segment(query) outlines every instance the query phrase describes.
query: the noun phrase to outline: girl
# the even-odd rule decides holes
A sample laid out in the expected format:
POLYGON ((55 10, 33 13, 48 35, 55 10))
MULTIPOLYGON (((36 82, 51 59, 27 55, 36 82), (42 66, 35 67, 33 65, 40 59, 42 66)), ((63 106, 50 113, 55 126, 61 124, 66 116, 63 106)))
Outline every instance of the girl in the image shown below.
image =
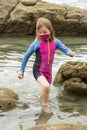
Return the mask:
POLYGON ((18 74, 18 78, 21 79, 25 76, 24 75, 25 67, 29 58, 34 52, 36 53, 36 57, 33 67, 33 74, 38 83, 41 85, 41 95, 43 107, 44 111, 49 113, 50 111, 49 105, 48 104, 49 98, 50 86, 52 79, 52 66, 54 58, 55 50, 58 49, 65 53, 65 54, 70 56, 74 56, 74 53, 68 48, 60 41, 54 37, 54 31, 51 23, 48 19, 44 18, 39 18, 36 25, 36 39, 30 46, 26 52, 22 60, 21 69, 20 67, 20 72, 18 74))

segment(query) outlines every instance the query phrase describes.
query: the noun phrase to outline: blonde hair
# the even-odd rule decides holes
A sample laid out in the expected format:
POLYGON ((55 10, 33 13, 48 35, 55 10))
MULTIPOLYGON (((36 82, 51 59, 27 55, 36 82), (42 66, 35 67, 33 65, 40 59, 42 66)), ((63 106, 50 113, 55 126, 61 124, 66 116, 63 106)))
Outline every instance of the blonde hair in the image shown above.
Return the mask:
POLYGON ((54 29, 53 29, 51 21, 46 18, 40 17, 42 18, 39 18, 36 24, 36 39, 39 39, 38 32, 40 28, 44 26, 45 27, 48 29, 49 29, 50 32, 50 36, 49 41, 53 41, 54 39, 54 29))

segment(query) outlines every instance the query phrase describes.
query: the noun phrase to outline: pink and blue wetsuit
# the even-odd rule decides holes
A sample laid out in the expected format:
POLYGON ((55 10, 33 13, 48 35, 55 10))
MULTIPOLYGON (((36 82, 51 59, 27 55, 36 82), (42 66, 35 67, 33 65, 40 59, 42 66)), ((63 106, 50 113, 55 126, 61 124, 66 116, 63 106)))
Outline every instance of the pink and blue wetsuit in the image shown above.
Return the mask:
POLYGON ((36 40, 32 43, 26 52, 22 60, 22 62, 20 70, 22 72, 24 72, 25 68, 25 67, 30 56, 35 52, 36 54, 35 63, 34 61, 33 70, 33 74, 36 80, 37 80, 37 79, 40 75, 44 75, 48 82, 51 83, 52 79, 52 66, 54 58, 55 50, 58 49, 65 53, 66 54, 67 54, 72 51, 67 47, 59 40, 55 38, 54 41, 53 41, 49 43, 48 41, 44 41, 36 40))

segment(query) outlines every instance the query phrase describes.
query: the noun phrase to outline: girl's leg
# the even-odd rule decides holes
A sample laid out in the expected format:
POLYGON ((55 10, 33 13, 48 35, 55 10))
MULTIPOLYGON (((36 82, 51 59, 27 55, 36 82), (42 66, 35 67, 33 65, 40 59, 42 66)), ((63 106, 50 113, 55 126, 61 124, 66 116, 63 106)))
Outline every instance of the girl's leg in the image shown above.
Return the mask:
POLYGON ((43 104, 45 113, 46 112, 50 112, 50 110, 48 106, 49 99, 50 85, 44 76, 39 76, 37 80, 41 86, 41 90, 42 88, 41 93, 42 102, 43 104))

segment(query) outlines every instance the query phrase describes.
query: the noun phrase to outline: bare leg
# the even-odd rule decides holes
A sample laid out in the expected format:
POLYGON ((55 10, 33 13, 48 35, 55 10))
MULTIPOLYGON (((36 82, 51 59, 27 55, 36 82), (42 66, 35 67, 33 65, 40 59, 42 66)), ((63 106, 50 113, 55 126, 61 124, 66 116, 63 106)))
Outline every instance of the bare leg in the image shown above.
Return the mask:
POLYGON ((50 110, 48 105, 49 99, 50 85, 44 76, 39 76, 37 80, 41 86, 41 90, 42 88, 41 93, 42 102, 44 107, 44 111, 50 113, 50 110))

